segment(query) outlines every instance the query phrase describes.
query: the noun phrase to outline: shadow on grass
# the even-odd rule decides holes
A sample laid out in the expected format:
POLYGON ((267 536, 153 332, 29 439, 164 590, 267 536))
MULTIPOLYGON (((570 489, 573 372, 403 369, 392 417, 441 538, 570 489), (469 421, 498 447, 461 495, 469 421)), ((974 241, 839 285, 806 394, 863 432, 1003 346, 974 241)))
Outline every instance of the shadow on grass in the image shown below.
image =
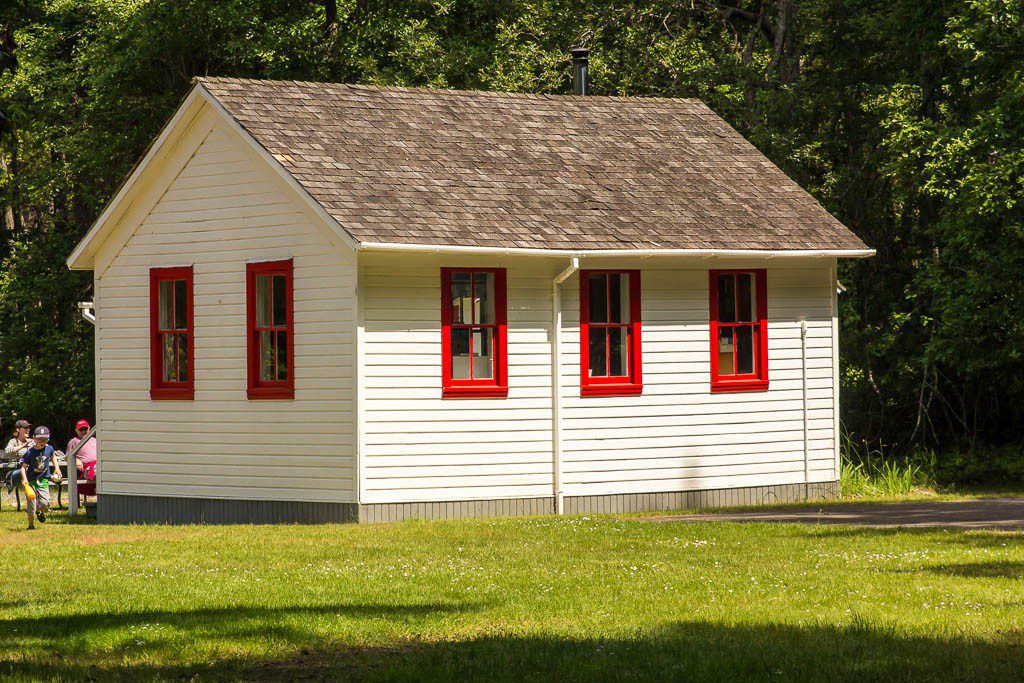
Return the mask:
MULTIPOLYGON (((964 530, 949 530, 937 528, 902 527, 889 527, 849 526, 826 524, 818 525, 802 523, 778 523, 772 528, 773 534, 781 538, 789 538, 799 541, 812 539, 818 541, 848 541, 864 540, 872 543, 885 542, 895 538, 919 538, 927 542, 948 542, 954 542, 966 536, 964 530)), ((1007 537, 1005 532, 981 531, 971 531, 969 535, 986 539, 977 543, 989 542, 994 545, 998 541, 1004 542, 1007 537)))
POLYGON ((53 521, 58 524, 78 526, 94 526, 98 524, 97 520, 93 517, 88 516, 84 514, 80 514, 74 515, 66 514, 54 518, 53 521))
MULTIPOLYGON (((144 626, 149 627, 167 626, 191 632, 210 632, 213 637, 229 640, 240 632, 245 633, 249 624, 259 624, 262 629, 269 624, 293 617, 308 618, 386 619, 396 621, 415 621, 454 612, 468 612, 480 608, 475 605, 445 604, 425 604, 391 605, 330 603, 332 604, 277 607, 225 607, 184 610, 147 610, 116 612, 66 614, 56 618, 47 615, 1 619, 0 626, 5 632, 24 639, 59 644, 63 638, 74 636, 87 642, 93 633, 144 626)), ((300 629, 293 634, 300 639, 308 634, 300 629)))
MULTIPOLYGON (((98 524, 95 518, 89 517, 84 514, 72 515, 67 514, 66 510, 51 510, 46 522, 36 525, 40 528, 35 533, 49 526, 94 526, 98 524)), ((12 506, 8 508, 6 501, 0 513, 0 529, 6 528, 11 531, 25 532, 27 525, 27 519, 25 510, 15 511, 12 506)))
MULTIPOLYGON (((864 624, 851 627, 768 625, 731 625, 697 622, 681 622, 630 637, 610 639, 545 636, 494 635, 457 641, 414 640, 386 646, 359 647, 327 643, 308 632, 304 640, 268 648, 274 655, 264 659, 225 659, 193 665, 142 657, 144 664, 123 665, 124 652, 91 662, 88 654, 51 658, 40 654, 0 664, 0 674, 6 680, 363 680, 471 680, 510 681, 533 680, 586 681, 602 680, 785 681, 1019 681, 1024 662, 1020 632, 1006 632, 1000 642, 910 636, 864 624)), ((387 617, 390 608, 366 607, 355 611, 387 617)), ((206 617, 231 621, 230 616, 211 611, 206 617)), ((401 613, 432 607, 399 608, 401 613)), ((301 614, 307 608, 279 612, 301 614)))
POLYGON ((933 573, 951 576, 971 578, 996 578, 1019 579, 1024 578, 1024 562, 1018 561, 991 561, 983 562, 932 566, 924 569, 933 573))
POLYGON ((982 549, 991 549, 1011 547, 1024 545, 1024 532, 995 529, 976 529, 925 527, 875 527, 851 525, 847 526, 823 524, 819 525, 785 523, 779 525, 783 532, 789 533, 793 538, 804 537, 810 532, 817 538, 834 539, 866 539, 870 540, 900 537, 920 537, 932 542, 982 549))

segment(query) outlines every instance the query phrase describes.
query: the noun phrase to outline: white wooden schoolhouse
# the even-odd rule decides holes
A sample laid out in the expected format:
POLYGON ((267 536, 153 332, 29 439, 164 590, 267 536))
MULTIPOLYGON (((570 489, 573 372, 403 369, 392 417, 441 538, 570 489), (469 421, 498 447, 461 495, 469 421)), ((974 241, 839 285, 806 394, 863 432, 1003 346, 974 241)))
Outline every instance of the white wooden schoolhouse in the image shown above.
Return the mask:
POLYGON ((697 100, 520 94, 201 78, 67 262, 94 272, 96 407, 99 430, 99 519, 106 522, 263 522, 378 521, 404 518, 630 511, 789 500, 836 494, 838 475, 837 260, 874 253, 710 109, 697 100))

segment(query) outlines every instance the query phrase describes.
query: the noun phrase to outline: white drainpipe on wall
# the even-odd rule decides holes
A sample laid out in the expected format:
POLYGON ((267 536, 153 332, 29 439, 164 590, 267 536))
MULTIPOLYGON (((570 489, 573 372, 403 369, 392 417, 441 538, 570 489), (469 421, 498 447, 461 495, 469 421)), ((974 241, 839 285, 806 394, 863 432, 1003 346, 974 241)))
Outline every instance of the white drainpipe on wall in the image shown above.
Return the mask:
POLYGON ((553 465, 553 492, 556 514, 563 515, 562 466, 561 407, 561 365, 560 334, 562 326, 562 316, 559 286, 579 269, 579 259, 572 256, 570 265, 552 280, 552 339, 551 343, 552 353, 552 443, 553 465))
POLYGON ((803 456, 805 491, 805 501, 809 499, 809 461, 808 438, 808 409, 807 386, 807 347, 806 343, 807 325, 805 321, 801 321, 800 331, 801 339, 801 363, 802 397, 803 437, 803 456))
POLYGON ((95 307, 93 302, 79 302, 78 307, 83 318, 84 319, 94 325, 96 324, 96 320, 94 311, 95 307))

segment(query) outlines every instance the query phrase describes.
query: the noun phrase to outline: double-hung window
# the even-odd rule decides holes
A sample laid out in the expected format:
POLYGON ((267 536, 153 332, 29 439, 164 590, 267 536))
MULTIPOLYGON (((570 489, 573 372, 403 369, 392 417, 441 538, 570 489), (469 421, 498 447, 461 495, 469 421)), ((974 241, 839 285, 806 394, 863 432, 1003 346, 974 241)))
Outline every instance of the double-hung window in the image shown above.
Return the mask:
POLYGON ((294 399, 294 354, 292 260, 247 263, 248 395, 249 399, 294 399))
POLYGON ((447 397, 504 397, 508 394, 506 296, 506 273, 504 269, 492 268, 441 268, 442 369, 442 396, 447 397))
POLYGON ((194 398, 193 292, 193 270, 191 266, 186 267, 156 268, 150 269, 151 361, 151 398, 189 400, 194 398))
POLYGON ((751 270, 711 270, 710 276, 711 391, 716 392, 767 390, 768 385, 767 321, 766 271, 761 269, 751 270))
POLYGON ((580 270, 581 335, 581 395, 622 395, 642 393, 640 270, 580 270))

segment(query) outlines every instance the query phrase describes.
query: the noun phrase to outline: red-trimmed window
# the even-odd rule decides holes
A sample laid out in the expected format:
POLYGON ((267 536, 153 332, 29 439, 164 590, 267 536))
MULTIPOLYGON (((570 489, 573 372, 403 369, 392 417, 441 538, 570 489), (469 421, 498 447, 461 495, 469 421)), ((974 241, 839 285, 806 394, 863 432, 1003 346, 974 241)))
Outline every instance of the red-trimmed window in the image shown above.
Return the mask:
POLYGON ((191 266, 186 267, 154 268, 150 270, 151 348, 151 398, 158 400, 168 399, 189 400, 194 399, 193 294, 193 270, 191 266))
POLYGON ((581 335, 581 395, 629 395, 642 393, 641 360, 641 309, 640 270, 580 270, 581 335))
POLYGON ((710 270, 710 283, 711 390, 715 392, 758 391, 768 389, 767 317, 766 274, 764 269, 749 270, 710 270))
POLYGON ((294 399, 294 350, 292 260, 280 261, 252 263, 247 264, 248 393, 249 399, 294 399))
POLYGON ((442 372, 442 396, 504 397, 508 394, 507 356, 506 269, 488 268, 441 268, 442 372))

